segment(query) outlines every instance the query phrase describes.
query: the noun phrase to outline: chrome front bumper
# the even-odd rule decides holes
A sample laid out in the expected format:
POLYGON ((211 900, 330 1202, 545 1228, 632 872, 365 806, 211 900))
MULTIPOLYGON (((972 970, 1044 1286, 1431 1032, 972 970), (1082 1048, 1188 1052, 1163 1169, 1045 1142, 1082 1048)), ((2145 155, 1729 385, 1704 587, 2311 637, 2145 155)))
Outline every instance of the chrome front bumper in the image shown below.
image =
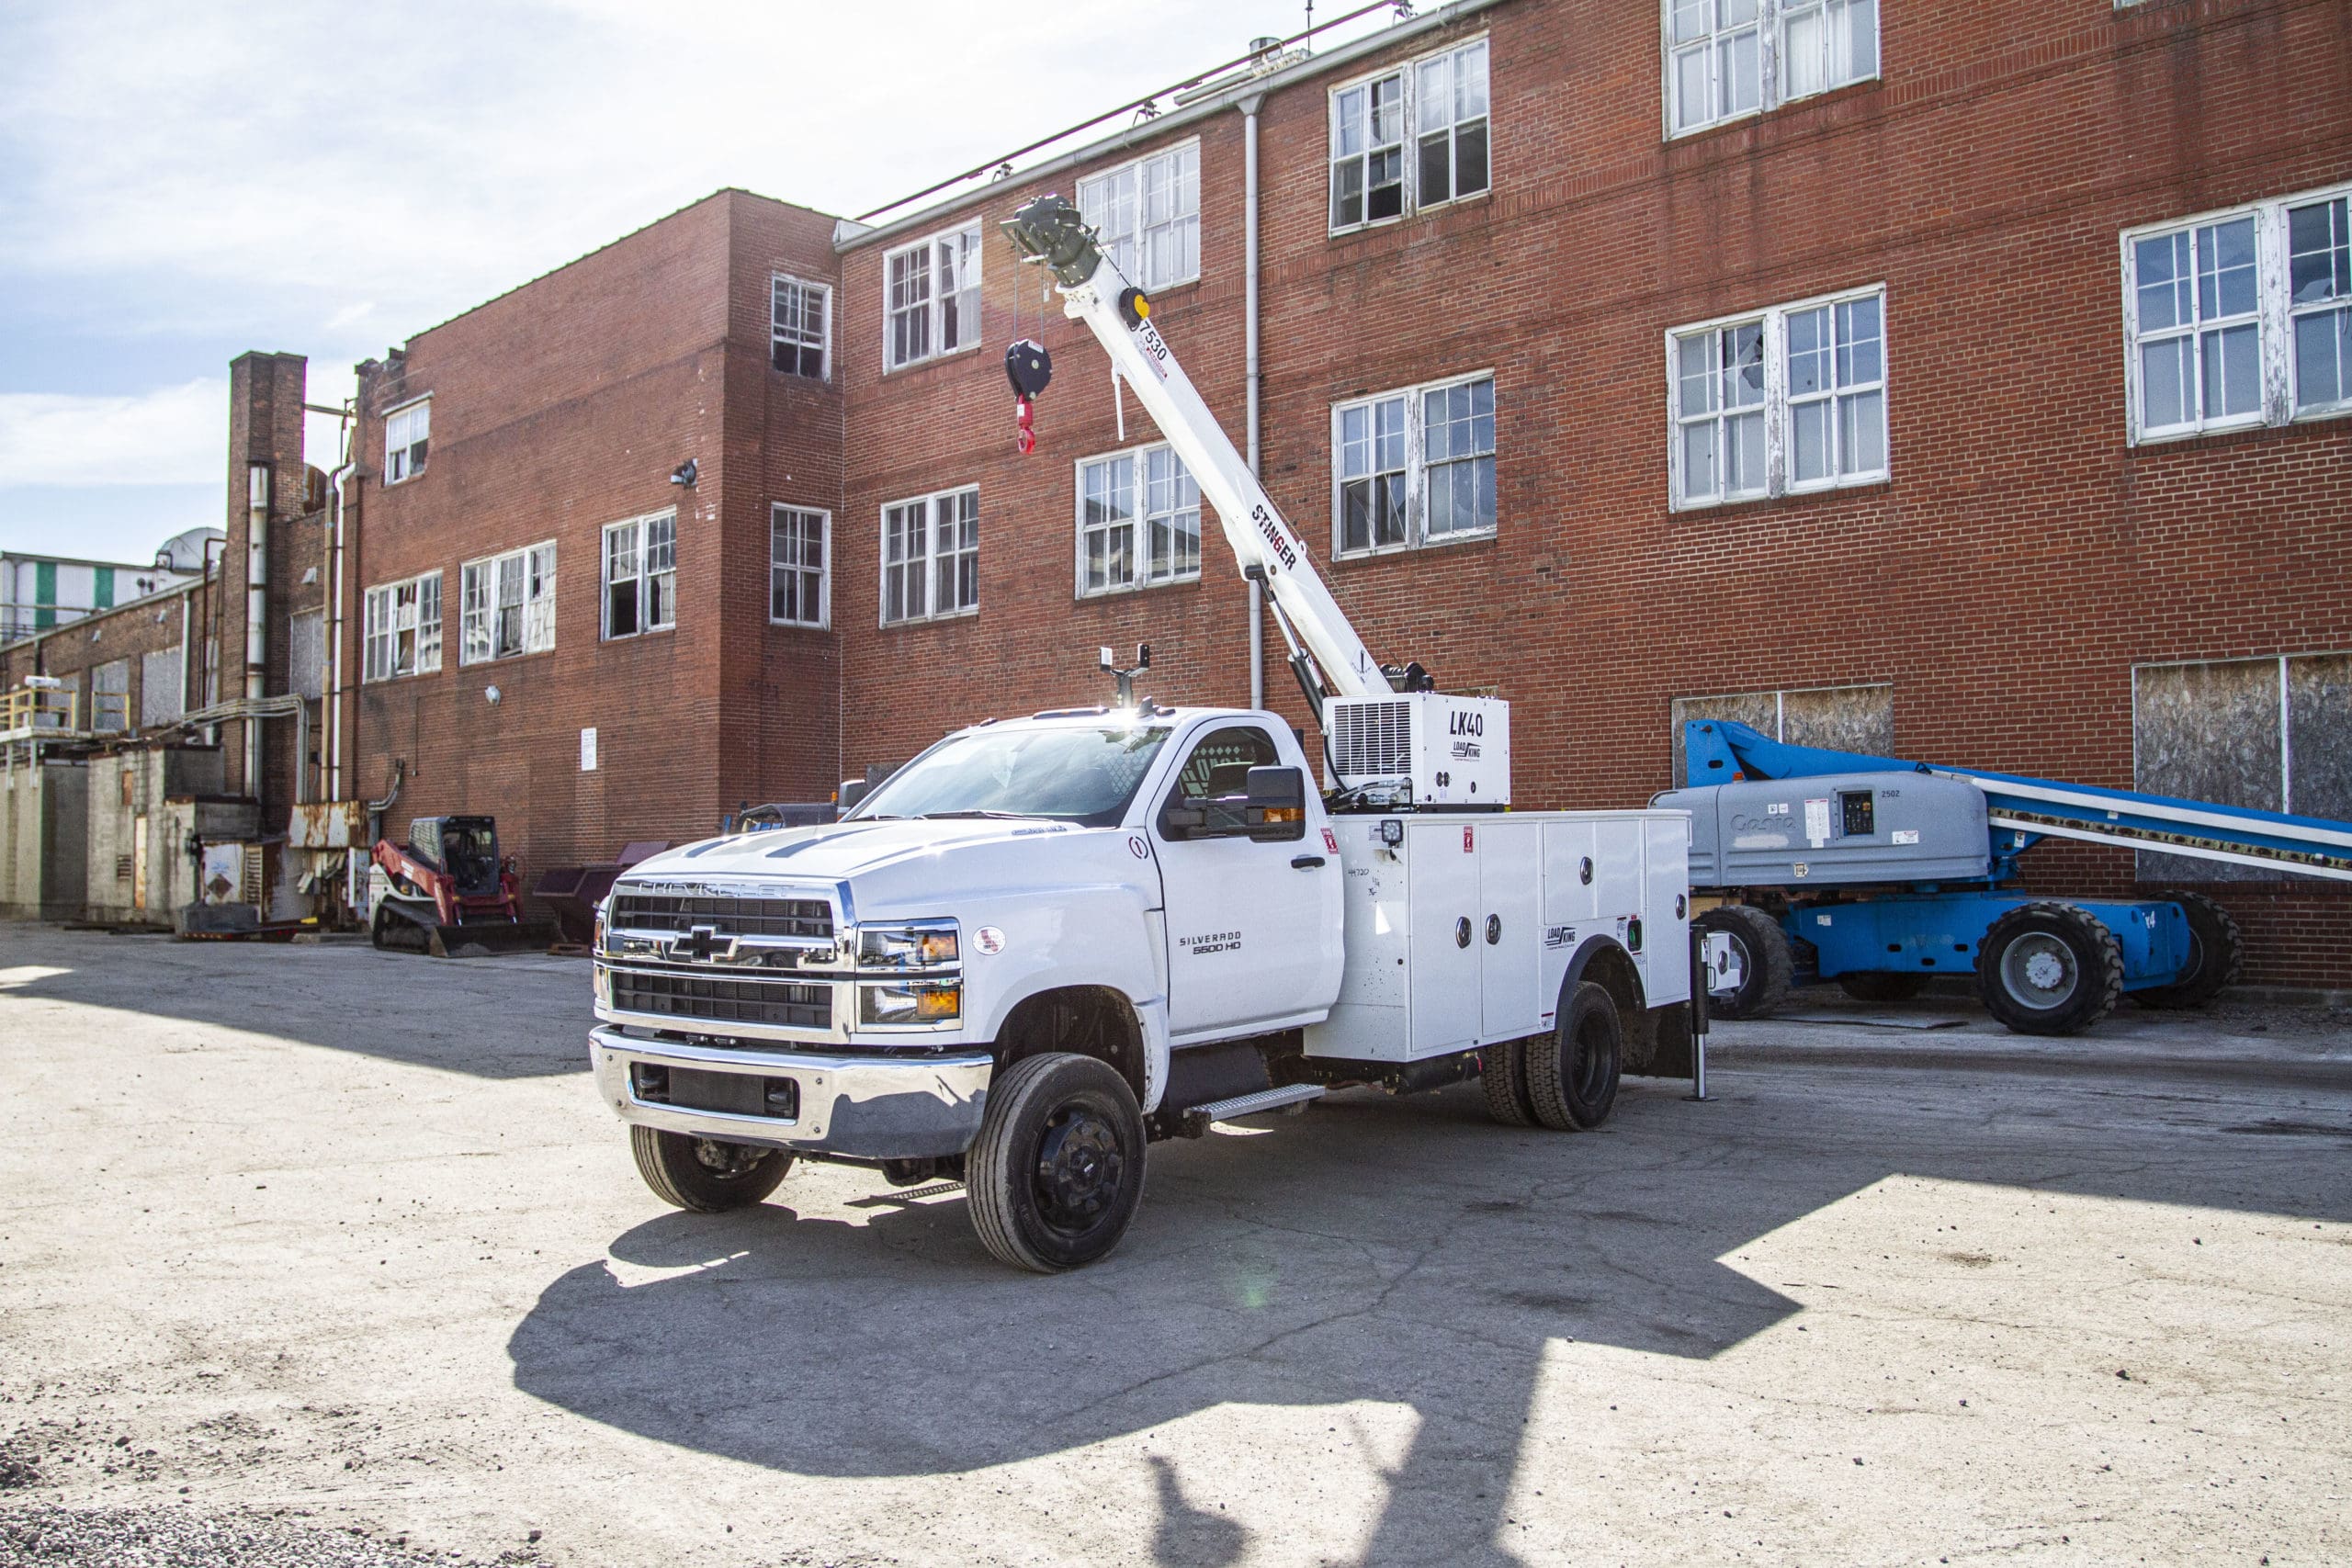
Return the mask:
POLYGON ((878 1056, 741 1049, 638 1038, 602 1026, 592 1031, 592 1061, 600 1094, 626 1122, 695 1136, 873 1158, 933 1157, 962 1154, 978 1134, 994 1063, 990 1055, 878 1056), (797 1090, 794 1115, 771 1116, 686 1108, 639 1099, 632 1069, 638 1064, 792 1081, 797 1090))

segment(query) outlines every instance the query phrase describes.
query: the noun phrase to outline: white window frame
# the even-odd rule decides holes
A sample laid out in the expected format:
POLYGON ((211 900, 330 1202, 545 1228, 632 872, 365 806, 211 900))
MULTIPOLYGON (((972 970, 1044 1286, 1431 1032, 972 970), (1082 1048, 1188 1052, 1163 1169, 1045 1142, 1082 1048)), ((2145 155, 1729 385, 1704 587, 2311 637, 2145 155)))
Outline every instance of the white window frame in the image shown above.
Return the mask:
POLYGON ((772 503, 769 597, 769 621, 773 625, 820 629, 830 627, 830 595, 832 556, 830 511, 779 502, 772 503), (776 590, 781 574, 791 573, 805 579, 814 570, 816 608, 814 618, 782 616, 775 614, 776 590), (813 521, 817 527, 819 560, 813 569, 799 560, 787 561, 778 558, 777 545, 787 519, 802 523, 813 521))
MULTIPOLYGON (((884 503, 878 511, 877 572, 877 617, 881 626, 899 626, 978 615, 978 561, 979 550, 978 486, 966 485, 927 494, 897 499, 884 503), (893 561, 890 553, 890 534, 893 513, 915 505, 923 508, 924 547, 920 555, 904 555, 893 561), (939 523, 943 506, 959 506, 963 496, 972 497, 974 518, 974 541, 968 552, 958 542, 942 550, 939 523), (918 567, 924 590, 924 607, 921 613, 890 615, 888 595, 892 570, 903 571, 918 567), (944 611, 938 606, 936 592, 942 562, 956 562, 967 553, 973 558, 973 594, 967 602, 962 599, 960 565, 956 570, 959 603, 944 611)), ((950 519, 960 525, 960 516, 950 519)))
POLYGON ((829 382, 831 365, 830 347, 833 317, 831 287, 827 283, 814 282, 779 272, 772 275, 771 303, 771 369, 821 382, 829 382), (786 370, 775 364, 776 345, 788 342, 804 354, 811 349, 818 355, 818 369, 812 378, 805 369, 786 370), (788 328, 784 319, 784 301, 786 289, 797 292, 800 321, 788 328), (822 319, 817 330, 811 333, 805 322, 810 300, 817 301, 822 319))
POLYGON ((384 485, 389 486, 408 481, 424 472, 429 457, 430 415, 431 394, 407 400, 387 411, 384 419, 384 485))
POLYGON ((1709 510, 1792 495, 1821 493, 1892 482, 1892 387, 1891 324, 1884 282, 1672 327, 1663 336, 1669 438, 1669 511, 1676 513, 1709 510), (1792 429, 1793 422, 1789 374, 1787 337, 1789 318, 1826 308, 1848 304, 1875 297, 1879 307, 1878 378, 1833 387, 1829 395, 1834 432, 1838 399, 1878 396, 1881 413, 1880 465, 1849 474, 1835 471, 1821 479, 1797 481, 1792 478, 1792 429), (1681 404, 1679 347, 1682 338, 1751 324, 1761 326, 1765 382, 1762 410, 1764 420, 1765 482, 1762 488, 1686 498, 1682 431, 1687 422, 1681 404))
POLYGON ((2294 345, 2296 320, 2339 307, 2321 302, 2298 303, 2292 297, 2290 214, 2294 209, 2352 198, 2352 184, 2348 182, 2123 230, 2120 241, 2123 310, 2128 441, 2131 446, 2156 445, 2228 431, 2280 426, 2352 415, 2352 395, 2308 407, 2300 407, 2301 368, 2294 345), (2152 427, 2146 423, 2142 349, 2150 338, 2179 336, 2177 327, 2158 328, 2143 335, 2140 323, 2138 247, 2141 243, 2183 232, 2192 236, 2191 306, 2200 310, 2192 336, 2201 335, 2211 323, 2201 315, 2196 273, 2198 236, 2217 225, 2252 219, 2256 248, 2256 305, 2252 313, 2211 318, 2211 323, 2253 321, 2256 329, 2258 394, 2254 410, 2238 414, 2207 417, 2201 412, 2203 351, 2197 355, 2199 415, 2184 423, 2152 427))
POLYGON ((1074 593, 1078 599, 1101 598, 1200 581, 1204 505, 1197 479, 1171 446, 1163 442, 1112 450, 1079 459, 1074 463, 1074 593), (1088 472, 1124 461, 1129 464, 1132 505, 1125 515, 1090 527, 1086 513, 1088 472), (1128 580, 1090 588, 1088 581, 1088 536, 1122 527, 1131 530, 1128 580), (1152 458, 1162 457, 1174 466, 1170 484, 1191 486, 1192 505, 1152 508, 1148 470, 1152 458), (1150 536, 1154 519, 1167 518, 1170 534, 1170 570, 1156 573, 1151 563, 1150 536), (1189 569, 1176 565, 1176 522, 1188 511, 1193 515, 1193 558, 1189 569))
POLYGON ((1755 0, 1754 18, 1723 25, 1721 9, 1714 12, 1715 27, 1678 43, 1677 13, 1699 4, 1738 3, 1735 0, 1661 0, 1662 118, 1666 138, 1672 141, 1771 112, 1786 105, 1883 77, 1882 0, 1755 0), (1826 65, 1820 85, 1792 88, 1787 62, 1793 51, 1792 30, 1817 18, 1824 31, 1820 47, 1826 49, 1840 24, 1847 28, 1849 50, 1853 17, 1859 13, 1870 17, 1871 62, 1869 69, 1840 76, 1826 65), (1755 103, 1748 107, 1720 108, 1722 39, 1753 29, 1758 57, 1755 103), (1678 115, 1681 59, 1704 50, 1708 113, 1684 123, 1678 115))
POLYGON ((984 273, 981 226, 974 221, 885 251, 882 259, 882 341, 884 371, 894 371, 976 348, 981 340, 982 287, 984 273), (923 299, 903 307, 892 303, 892 271, 898 260, 922 252, 926 292, 923 299), (956 322, 959 339, 954 345, 942 346, 947 302, 940 288, 942 258, 952 254, 965 269, 958 276, 956 322), (899 316, 913 310, 922 310, 925 335, 923 351, 900 355, 896 351, 894 328, 899 316), (963 306, 968 300, 970 320, 965 321, 963 306))
POLYGON ((674 629, 677 621, 676 510, 666 509, 606 525, 600 533, 599 581, 600 641, 620 640, 674 629), (635 584, 637 623, 630 630, 616 633, 612 629, 611 593, 616 581, 612 571, 614 538, 626 531, 631 542, 631 573, 628 580, 635 584), (669 525, 669 566, 657 570, 651 564, 650 536, 656 525, 669 525), (667 592, 663 598, 668 618, 656 620, 651 613, 656 579, 667 578, 667 592))
MULTIPOLYGON (((1327 229, 1334 236, 1398 222, 1416 214, 1487 197, 1496 185, 1491 48, 1485 33, 1332 85, 1327 93, 1327 229), (1422 200, 1420 190, 1420 145, 1425 138, 1444 134, 1451 157, 1462 130, 1475 124, 1484 127, 1486 137, 1486 183, 1468 192, 1453 189, 1442 198, 1422 200), (1479 112, 1450 119, 1442 127, 1424 129, 1420 123, 1420 85, 1425 68, 1437 61, 1477 56, 1487 77, 1479 112), (1368 143, 1361 152, 1340 152, 1342 98, 1392 78, 1398 80, 1399 138, 1396 142, 1368 143), (1369 160, 1374 151, 1395 146, 1399 156, 1400 210, 1392 216, 1370 217, 1369 160), (1341 165, 1362 162, 1367 174, 1359 192, 1366 216, 1351 221, 1340 221, 1338 209, 1341 165)), ((1370 135, 1370 105, 1367 101, 1366 135, 1370 135)))
POLYGON ((437 570, 368 587, 363 592, 363 681, 369 683, 437 672, 442 666, 443 611, 440 573, 437 570), (413 633, 411 669, 398 668, 399 637, 402 631, 413 633), (401 590, 409 590, 408 614, 403 615, 400 597, 401 590))
POLYGON ((1149 291, 1169 289, 1199 280, 1201 272, 1200 139, 1194 137, 1077 181, 1077 205, 1095 228, 1102 248, 1130 282, 1149 291), (1176 211, 1159 224, 1151 222, 1149 187, 1155 175, 1174 194, 1176 211), (1154 265, 1154 237, 1170 236, 1188 262, 1169 271, 1154 265))
POLYGON ((460 566, 460 667, 469 667, 553 650, 555 646, 556 543, 545 542, 466 561, 460 566), (511 649, 499 645, 504 612, 511 607, 516 611, 516 640, 511 649), (516 594, 510 605, 505 594, 510 580, 516 594))
POLYGON ((1426 398, 1430 393, 1497 380, 1493 368, 1482 369, 1334 402, 1330 410, 1330 536, 1333 559, 1354 559, 1496 537, 1499 523, 1499 388, 1496 392, 1496 446, 1493 454, 1497 480, 1497 525, 1430 534, 1427 530, 1429 466, 1427 452, 1426 398), (1405 533, 1401 542, 1350 549, 1344 544, 1343 430, 1345 415, 1352 410, 1366 409, 1398 399, 1405 402, 1405 533))

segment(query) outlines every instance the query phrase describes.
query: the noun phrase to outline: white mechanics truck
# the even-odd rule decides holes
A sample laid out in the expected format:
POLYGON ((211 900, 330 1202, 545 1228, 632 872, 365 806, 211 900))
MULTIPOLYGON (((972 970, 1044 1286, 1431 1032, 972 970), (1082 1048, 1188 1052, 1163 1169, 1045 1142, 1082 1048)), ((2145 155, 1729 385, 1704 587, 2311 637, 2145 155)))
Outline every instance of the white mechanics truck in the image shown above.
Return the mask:
MULTIPOLYGON (((707 1212, 761 1201, 800 1158, 867 1166, 896 1185, 960 1180, 980 1240, 1003 1262, 1046 1272, 1091 1262, 1118 1244, 1139 1203, 1148 1144, 1362 1085, 1410 1093, 1481 1077, 1493 1115, 1513 1125, 1589 1129, 1609 1115, 1622 1072, 1688 1023, 1687 815, 1679 811, 1510 812, 1508 705, 1435 693, 1421 670, 1377 667, 1311 567, 1307 552, 1220 430, 1129 287, 1069 203, 1045 196, 1002 225, 1021 253, 1054 272, 1069 315, 1088 324, 1199 482, 1246 574, 1264 584, 1299 678, 1323 716, 1328 800, 1293 729, 1272 711, 1162 706, 1136 697, 1124 670, 1115 704, 977 725, 939 740, 829 825, 708 840, 632 866, 601 908, 594 960, 595 1082, 629 1130, 642 1178, 666 1201, 707 1212)), ((1034 375, 1023 396, 1042 389, 1043 350, 1025 343, 1034 375)))

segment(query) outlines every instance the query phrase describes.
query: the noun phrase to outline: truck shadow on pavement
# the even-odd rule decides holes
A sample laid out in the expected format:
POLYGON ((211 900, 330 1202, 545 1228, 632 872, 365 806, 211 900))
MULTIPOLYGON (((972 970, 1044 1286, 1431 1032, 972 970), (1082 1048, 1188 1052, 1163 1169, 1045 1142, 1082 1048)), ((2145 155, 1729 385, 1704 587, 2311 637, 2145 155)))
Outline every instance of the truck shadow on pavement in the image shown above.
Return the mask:
MULTIPOLYGON (((1337 1097, 1274 1134, 1156 1145, 1147 1203, 1122 1250, 1093 1269, 1051 1279, 1009 1273, 980 1252, 959 1197, 862 1200, 857 1222, 795 1212, 797 1172, 764 1207, 721 1216, 665 1213, 620 1235, 602 1259, 555 1279, 510 1338, 516 1386, 556 1405, 647 1437, 790 1472, 839 1477, 951 1473, 1075 1450, 1223 1404, 1329 1405, 1361 1400, 1410 1404, 1419 1424, 1378 1523, 1367 1562, 1516 1562, 1495 1542, 1546 1344, 1565 1338, 1707 1359, 1782 1321, 1798 1303, 1718 1258, 1894 1173, 2202 1205, 2352 1218, 2352 1177, 2315 1177, 2275 1139, 2244 1139, 2252 1161, 2168 1156, 2146 1134, 2052 1119, 1991 1127, 1956 1094, 1948 1133, 1922 1145, 1914 1093, 1879 1132, 1785 1089, 1742 1107, 1678 1104, 1679 1085, 1630 1079, 1610 1128, 1572 1137, 1487 1124, 1475 1088, 1400 1102, 1363 1094, 1337 1097), (1696 1117, 1740 1134, 1736 1144, 1697 1135, 1696 1117)), ((1162 1562, 1234 1562, 1247 1535, 1189 1500, 1163 1463, 1155 1547, 1162 1562)))

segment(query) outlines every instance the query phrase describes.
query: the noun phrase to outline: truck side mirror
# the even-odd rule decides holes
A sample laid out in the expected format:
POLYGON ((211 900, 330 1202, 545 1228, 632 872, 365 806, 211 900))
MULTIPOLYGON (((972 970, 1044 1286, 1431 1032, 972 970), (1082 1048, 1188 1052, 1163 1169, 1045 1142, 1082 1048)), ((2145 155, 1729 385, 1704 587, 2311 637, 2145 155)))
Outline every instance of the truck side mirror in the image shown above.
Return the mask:
POLYGON ((1251 768, 1247 776, 1247 805, 1245 817, 1249 836, 1257 842, 1294 841, 1304 838, 1306 831, 1306 784, 1303 771, 1295 766, 1260 766, 1251 768))
POLYGON ((871 790, 872 784, 864 777, 842 780, 837 792, 837 816, 845 816, 859 804, 871 790))

